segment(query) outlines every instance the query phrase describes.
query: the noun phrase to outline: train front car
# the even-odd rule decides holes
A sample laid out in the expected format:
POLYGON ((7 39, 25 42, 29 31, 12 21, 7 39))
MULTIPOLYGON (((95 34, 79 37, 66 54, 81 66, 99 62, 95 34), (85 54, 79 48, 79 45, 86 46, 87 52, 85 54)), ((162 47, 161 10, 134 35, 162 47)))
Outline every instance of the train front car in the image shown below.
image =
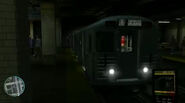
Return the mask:
POLYGON ((147 19, 142 17, 128 16, 117 16, 113 17, 106 18, 96 23, 89 26, 76 34, 80 37, 78 48, 80 49, 80 60, 87 75, 91 84, 98 85, 126 85, 141 84, 146 81, 151 79, 152 69, 155 69, 156 64, 156 60, 158 49, 159 32, 156 25, 151 21, 147 19))

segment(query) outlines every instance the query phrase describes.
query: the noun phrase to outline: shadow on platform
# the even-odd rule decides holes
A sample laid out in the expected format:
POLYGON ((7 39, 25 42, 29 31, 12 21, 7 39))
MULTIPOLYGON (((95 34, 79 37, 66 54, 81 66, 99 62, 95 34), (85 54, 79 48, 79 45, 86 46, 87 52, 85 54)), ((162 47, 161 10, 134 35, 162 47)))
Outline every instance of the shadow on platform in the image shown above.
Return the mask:
POLYGON ((97 103, 99 102, 93 90, 88 84, 88 83, 85 79, 82 72, 81 73, 81 69, 80 65, 73 60, 72 54, 70 50, 62 50, 60 54, 55 57, 39 59, 32 58, 31 70, 32 86, 32 95, 33 103, 39 103, 37 102, 44 103, 97 103), (55 58, 52 60, 50 59, 55 58))

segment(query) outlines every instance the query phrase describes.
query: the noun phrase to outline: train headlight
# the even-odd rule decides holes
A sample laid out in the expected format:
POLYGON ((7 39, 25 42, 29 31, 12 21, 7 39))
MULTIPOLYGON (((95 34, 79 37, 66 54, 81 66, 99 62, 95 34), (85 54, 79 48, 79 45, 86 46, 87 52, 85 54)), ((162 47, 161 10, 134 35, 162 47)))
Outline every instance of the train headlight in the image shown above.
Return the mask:
POLYGON ((115 69, 111 68, 110 68, 108 72, 110 76, 111 74, 111 76, 114 75, 115 75, 115 69))
POLYGON ((118 74, 118 67, 115 65, 107 65, 106 74, 106 75, 109 79, 113 79, 117 78, 118 74))
POLYGON ((152 73, 152 67, 147 63, 145 63, 140 67, 139 72, 140 76, 144 79, 149 79, 151 77, 152 73))
POLYGON ((149 72, 149 68, 145 66, 143 69, 143 73, 148 73, 149 72))

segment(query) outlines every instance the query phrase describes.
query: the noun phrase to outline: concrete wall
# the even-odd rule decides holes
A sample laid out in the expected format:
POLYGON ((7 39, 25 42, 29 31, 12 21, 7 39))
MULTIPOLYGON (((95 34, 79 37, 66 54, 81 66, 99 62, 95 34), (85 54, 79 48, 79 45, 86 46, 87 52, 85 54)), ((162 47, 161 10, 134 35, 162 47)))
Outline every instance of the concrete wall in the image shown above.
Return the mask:
POLYGON ((165 37, 166 41, 170 42, 170 39, 172 35, 177 39, 177 24, 176 23, 172 23, 168 25, 166 29, 165 35, 167 35, 165 37))
POLYGON ((185 20, 181 21, 180 21, 178 25, 178 22, 175 22, 168 25, 166 29, 165 36, 166 41, 168 41, 169 42, 172 35, 174 35, 174 36, 178 42, 180 44, 178 44, 180 48, 181 46, 182 40, 185 35, 185 20))
POLYGON ((26 103, 30 103, 31 99, 28 98, 31 96, 28 96, 30 88, 30 84, 28 75, 29 70, 29 66, 28 37, 29 34, 28 29, 27 14, 27 0, 0 0, 0 103, 20 103, 21 101, 25 101, 26 103), (10 76, 14 76, 15 75, 20 76, 25 82, 27 87, 25 88, 27 88, 24 94, 20 97, 13 98, 5 94, 3 85, 5 80, 10 76))
POLYGON ((182 40, 185 36, 185 20, 183 21, 182 22, 182 30, 181 41, 182 43, 182 40))

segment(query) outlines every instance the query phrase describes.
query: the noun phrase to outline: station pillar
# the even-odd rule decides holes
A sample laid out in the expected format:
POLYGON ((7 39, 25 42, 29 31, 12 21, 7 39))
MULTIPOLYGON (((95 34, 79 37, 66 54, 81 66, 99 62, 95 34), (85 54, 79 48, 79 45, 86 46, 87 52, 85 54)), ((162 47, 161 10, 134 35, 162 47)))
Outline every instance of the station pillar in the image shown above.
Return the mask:
POLYGON ((61 22, 59 18, 56 18, 56 46, 58 51, 61 47, 61 45, 62 41, 61 43, 62 39, 62 29, 61 22))
POLYGON ((56 24, 55 13, 55 5, 53 3, 43 2, 41 4, 41 23, 42 39, 42 53, 44 56, 55 55, 56 53, 56 26, 55 22, 56 24))
MULTIPOLYGON (((27 0, 0 0, 0 103, 31 103, 30 95, 30 80, 28 79, 29 73, 29 44, 28 40, 29 32, 29 24, 27 16, 27 9, 28 5, 27 0), (21 77, 24 81, 26 86, 26 90, 24 94, 19 97, 12 97, 6 94, 4 90, 4 83, 7 78, 13 76, 17 76, 21 77)), ((13 80, 11 83, 15 84, 14 83, 13 80)))
POLYGON ((179 21, 177 23, 177 44, 180 49, 181 47, 182 36, 182 32, 183 26, 182 28, 182 23, 183 22, 179 21))
POLYGON ((30 35, 29 35, 31 39, 34 39, 34 35, 33 26, 33 21, 30 21, 30 35))

